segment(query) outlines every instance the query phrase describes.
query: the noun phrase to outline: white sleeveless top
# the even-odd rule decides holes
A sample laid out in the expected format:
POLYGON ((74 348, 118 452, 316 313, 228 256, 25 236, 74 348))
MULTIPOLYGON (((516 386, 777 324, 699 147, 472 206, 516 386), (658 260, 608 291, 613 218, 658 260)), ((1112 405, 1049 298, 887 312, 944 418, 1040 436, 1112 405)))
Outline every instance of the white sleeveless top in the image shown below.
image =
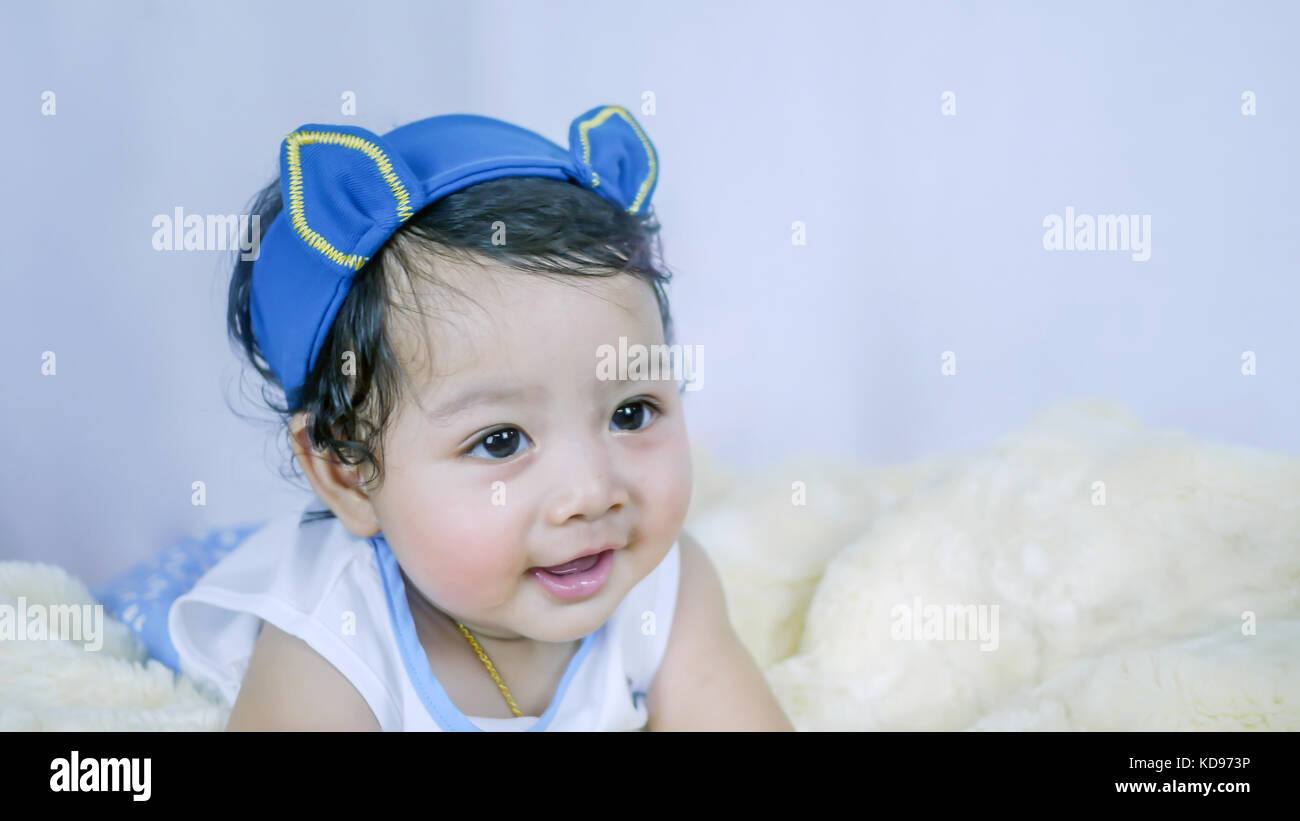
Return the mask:
POLYGON ((647 722, 646 694, 665 652, 676 603, 680 564, 679 546, 675 543, 660 564, 634 587, 600 628, 583 638, 548 707, 541 716, 494 718, 464 715, 453 705, 432 671, 417 637, 398 565, 381 534, 368 540, 356 537, 334 518, 300 525, 302 511, 270 521, 209 570, 192 589, 172 602, 167 625, 184 673, 233 707, 263 619, 306 642, 349 680, 369 705, 383 730, 456 731, 619 731, 643 729, 647 722))

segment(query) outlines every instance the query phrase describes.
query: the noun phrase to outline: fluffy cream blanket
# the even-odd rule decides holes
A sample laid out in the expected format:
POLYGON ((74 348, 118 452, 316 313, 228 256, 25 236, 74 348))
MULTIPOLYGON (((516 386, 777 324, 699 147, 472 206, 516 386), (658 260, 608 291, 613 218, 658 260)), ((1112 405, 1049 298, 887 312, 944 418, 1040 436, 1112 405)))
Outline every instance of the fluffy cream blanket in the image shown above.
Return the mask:
MULTIPOLYGON (((795 462, 752 475, 738 475, 697 449, 695 494, 686 527, 708 550, 723 580, 733 623, 799 730, 932 729, 1300 729, 1300 458, 1199 441, 1182 433, 1151 430, 1120 405, 1083 401, 1056 406, 980 454, 897 467, 869 468, 819 459, 795 462)), ((187 681, 146 656, 123 625, 109 621, 102 652, 88 653, 70 642, 0 642, 0 729, 220 729, 227 713, 187 681)), ((86 587, 55 566, 0 562, 0 602, 92 602, 86 587)))

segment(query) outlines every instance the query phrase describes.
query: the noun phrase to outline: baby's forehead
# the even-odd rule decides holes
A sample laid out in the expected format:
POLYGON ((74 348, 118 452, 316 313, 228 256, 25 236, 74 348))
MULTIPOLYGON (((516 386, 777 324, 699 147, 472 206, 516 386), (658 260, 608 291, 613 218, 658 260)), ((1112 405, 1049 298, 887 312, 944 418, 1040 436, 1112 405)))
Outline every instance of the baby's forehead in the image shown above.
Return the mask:
POLYGON ((515 310, 526 310, 540 302, 590 311, 590 300, 594 297, 635 315, 643 306, 647 296, 654 297, 651 288, 636 275, 603 270, 588 272, 554 272, 520 269, 476 254, 466 260, 438 260, 416 285, 416 294, 423 299, 431 298, 442 309, 429 318, 442 320, 444 312, 452 318, 460 314, 475 315, 468 308, 478 308, 478 319, 488 319, 515 310))
POLYGON ((593 368, 599 346, 618 343, 619 337, 645 344, 662 343, 662 326, 653 289, 637 276, 625 273, 611 275, 545 274, 509 268, 501 264, 451 263, 440 266, 437 279, 407 298, 401 321, 393 324, 395 346, 403 360, 424 383, 445 379, 467 370, 528 370, 579 365, 590 359, 593 368))

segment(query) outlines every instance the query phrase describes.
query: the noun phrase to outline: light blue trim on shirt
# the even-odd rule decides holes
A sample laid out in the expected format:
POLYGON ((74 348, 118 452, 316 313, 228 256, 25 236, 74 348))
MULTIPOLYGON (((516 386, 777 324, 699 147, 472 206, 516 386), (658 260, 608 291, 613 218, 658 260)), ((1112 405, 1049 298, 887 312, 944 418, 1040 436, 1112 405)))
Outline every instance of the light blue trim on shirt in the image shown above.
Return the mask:
MULTIPOLYGON (((419 643, 399 567, 382 533, 368 539, 374 549, 385 591, 388 609, 403 662, 415 690, 431 716, 440 727, 447 731, 485 731, 468 719, 451 701, 430 668, 427 656, 419 643)), ((605 627, 603 623, 601 628, 584 637, 578 651, 570 661, 555 694, 548 707, 539 719, 528 731, 544 731, 552 720, 573 677, 590 651, 595 638, 605 627)))

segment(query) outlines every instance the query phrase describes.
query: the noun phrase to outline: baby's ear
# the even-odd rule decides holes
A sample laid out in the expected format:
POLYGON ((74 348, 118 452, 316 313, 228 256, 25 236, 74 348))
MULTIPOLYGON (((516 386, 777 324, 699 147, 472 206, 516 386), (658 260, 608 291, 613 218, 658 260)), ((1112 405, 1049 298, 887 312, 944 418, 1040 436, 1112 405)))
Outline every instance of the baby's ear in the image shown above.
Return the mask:
POLYGON ((368 538, 377 534, 380 529, 377 517, 368 494, 360 488, 362 467, 343 464, 328 450, 313 450, 307 426, 310 417, 305 413, 299 413, 291 419, 289 429, 290 441, 298 464, 319 498, 351 533, 360 538, 368 538))

